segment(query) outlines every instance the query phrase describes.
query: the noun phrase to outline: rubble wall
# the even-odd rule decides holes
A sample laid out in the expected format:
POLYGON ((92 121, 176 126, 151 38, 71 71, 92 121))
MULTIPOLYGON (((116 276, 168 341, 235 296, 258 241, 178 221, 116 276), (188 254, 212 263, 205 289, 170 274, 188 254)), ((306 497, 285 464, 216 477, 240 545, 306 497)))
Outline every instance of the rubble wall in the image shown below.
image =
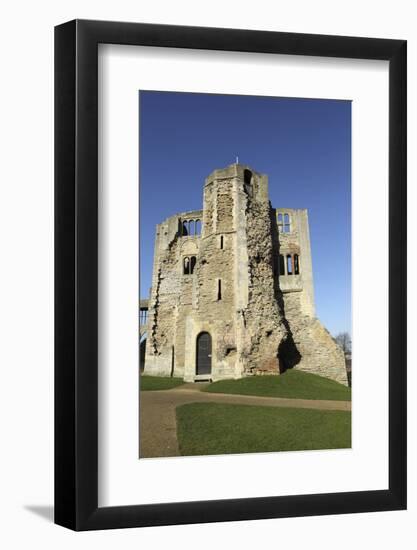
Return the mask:
POLYGON ((202 218, 202 211, 194 211, 173 216, 157 226, 155 239, 153 273, 147 325, 147 339, 144 374, 167 376, 183 376, 185 355, 185 322, 188 312, 192 310, 194 301, 195 291, 193 276, 183 277, 183 256, 188 255, 198 256, 199 236, 181 237, 179 232, 180 220, 190 216, 202 218))
POLYGON ((245 374, 280 374, 279 345, 290 336, 288 328, 283 321, 281 309, 277 300, 274 278, 276 267, 276 259, 274 255, 272 236, 271 208, 267 195, 267 182, 266 177, 252 173, 250 180, 243 187, 246 197, 246 208, 244 214, 246 218, 246 231, 248 266, 248 305, 243 311, 245 329, 242 356, 245 374))
POLYGON ((345 385, 348 385, 344 354, 339 345, 335 342, 330 334, 318 319, 304 314, 301 300, 303 296, 299 293, 289 293, 284 295, 284 309, 286 318, 290 326, 295 344, 301 356, 300 363, 295 367, 298 369, 332 379, 345 385))

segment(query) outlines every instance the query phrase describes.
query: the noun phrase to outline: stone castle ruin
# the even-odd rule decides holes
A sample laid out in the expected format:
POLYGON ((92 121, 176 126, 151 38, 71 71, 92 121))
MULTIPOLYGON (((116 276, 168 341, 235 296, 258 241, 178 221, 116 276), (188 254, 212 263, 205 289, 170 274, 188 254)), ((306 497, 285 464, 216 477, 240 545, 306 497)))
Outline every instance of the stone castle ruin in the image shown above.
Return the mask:
POLYGON ((347 385, 344 353, 315 315, 312 265, 307 211, 272 207, 268 195, 268 177, 240 164, 234 164, 224 169, 215 170, 205 181, 203 209, 176 214, 157 225, 154 255, 152 285, 149 300, 143 302, 143 311, 148 310, 142 326, 142 335, 146 337, 146 352, 144 356, 144 374, 182 377, 185 381, 214 380, 264 374, 279 374, 294 368, 327 377, 347 385))

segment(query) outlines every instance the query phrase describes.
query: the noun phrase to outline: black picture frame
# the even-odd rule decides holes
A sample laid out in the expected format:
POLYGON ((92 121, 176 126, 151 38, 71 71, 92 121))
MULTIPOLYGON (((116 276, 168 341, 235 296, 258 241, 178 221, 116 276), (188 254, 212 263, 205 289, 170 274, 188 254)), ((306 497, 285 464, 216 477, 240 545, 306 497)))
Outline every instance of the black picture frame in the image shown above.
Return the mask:
POLYGON ((260 31, 79 20, 74 20, 55 27, 55 523, 76 530, 86 530, 273 518, 406 509, 406 41, 260 31), (98 352, 97 347, 98 317, 98 45, 106 43, 328 57, 389 60, 389 404, 389 489, 328 494, 316 494, 110 507, 98 507, 98 352))

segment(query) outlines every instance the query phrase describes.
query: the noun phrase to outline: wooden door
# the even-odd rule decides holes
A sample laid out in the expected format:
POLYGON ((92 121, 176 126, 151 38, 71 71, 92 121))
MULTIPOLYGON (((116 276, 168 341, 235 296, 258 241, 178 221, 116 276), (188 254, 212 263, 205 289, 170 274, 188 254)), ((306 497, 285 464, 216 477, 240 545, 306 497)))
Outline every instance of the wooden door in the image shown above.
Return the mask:
POLYGON ((203 332, 198 335, 197 340, 196 368, 196 374, 198 375, 211 374, 211 368, 212 346, 210 333, 203 332))

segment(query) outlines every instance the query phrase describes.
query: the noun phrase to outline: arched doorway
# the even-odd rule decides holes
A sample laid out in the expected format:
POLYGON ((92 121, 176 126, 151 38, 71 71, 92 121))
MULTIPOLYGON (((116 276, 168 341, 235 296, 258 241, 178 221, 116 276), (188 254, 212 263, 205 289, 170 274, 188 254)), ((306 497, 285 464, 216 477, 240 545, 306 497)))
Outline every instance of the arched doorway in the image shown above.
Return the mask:
POLYGON ((211 374, 211 368, 212 346, 211 337, 208 332, 203 332, 198 335, 196 345, 196 375, 202 375, 211 374))

